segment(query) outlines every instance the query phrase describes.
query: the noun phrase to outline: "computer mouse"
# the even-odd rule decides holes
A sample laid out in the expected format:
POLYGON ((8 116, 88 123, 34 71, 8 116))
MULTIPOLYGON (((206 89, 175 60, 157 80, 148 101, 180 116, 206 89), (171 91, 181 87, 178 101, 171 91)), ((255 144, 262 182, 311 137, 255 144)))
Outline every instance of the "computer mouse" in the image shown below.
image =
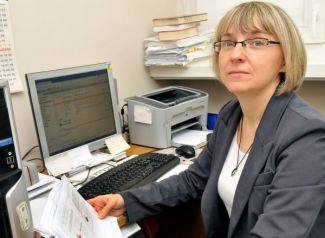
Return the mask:
POLYGON ((191 146, 187 145, 183 145, 179 147, 175 149, 175 151, 177 155, 182 156, 186 158, 191 158, 195 156, 195 149, 191 146))

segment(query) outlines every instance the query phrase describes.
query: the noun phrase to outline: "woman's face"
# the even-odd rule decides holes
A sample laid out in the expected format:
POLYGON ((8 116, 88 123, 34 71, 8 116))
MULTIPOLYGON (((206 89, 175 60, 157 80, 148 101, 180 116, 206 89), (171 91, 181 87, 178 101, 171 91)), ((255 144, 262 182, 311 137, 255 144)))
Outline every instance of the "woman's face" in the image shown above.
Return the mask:
MULTIPOLYGON (((235 47, 224 50, 223 48, 219 53, 219 62, 220 78, 221 80, 228 90, 237 96, 257 94, 266 92, 273 93, 277 87, 280 81, 280 72, 285 72, 285 66, 282 51, 279 44, 270 44, 256 48, 248 46, 244 47, 238 42, 235 47)), ((249 39, 262 38, 272 41, 277 41, 276 36, 260 32, 249 33, 237 31, 234 28, 230 27, 228 31, 221 38, 222 41, 228 40, 236 42, 249 39)))

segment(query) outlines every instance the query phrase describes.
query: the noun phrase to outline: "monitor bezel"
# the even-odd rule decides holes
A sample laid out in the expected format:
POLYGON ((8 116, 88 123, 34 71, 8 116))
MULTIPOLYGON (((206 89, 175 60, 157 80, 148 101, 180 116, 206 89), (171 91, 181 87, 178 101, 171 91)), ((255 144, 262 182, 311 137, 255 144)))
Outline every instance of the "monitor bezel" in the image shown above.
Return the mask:
POLYGON ((99 64, 87 65, 68 68, 57 69, 53 70, 31 73, 28 73, 25 75, 32 109, 35 127, 40 148, 41 156, 45 165, 46 160, 51 157, 66 153, 70 151, 79 147, 87 145, 90 152, 107 147, 106 146, 104 141, 108 138, 121 134, 121 125, 118 107, 118 96, 117 92, 116 81, 113 76, 112 72, 112 68, 110 63, 101 63, 99 64), (54 155, 50 155, 49 149, 45 133, 45 129, 44 125, 39 101, 37 93, 36 83, 40 81, 47 80, 51 78, 91 72, 99 71, 101 70, 106 70, 107 73, 109 86, 110 90, 113 109, 114 119, 115 121, 116 133, 108 136, 105 136, 99 139, 81 144, 73 148, 67 149, 58 153, 54 155))
POLYGON ((5 80, 6 81, 0 81, 0 88, 2 88, 4 92, 4 97, 6 102, 7 110, 9 116, 9 120, 11 129, 11 133, 13 138, 15 154, 19 170, 20 168, 21 170, 22 166, 21 157, 19 147, 18 137, 14 115, 13 108, 10 91, 9 82, 5 80))

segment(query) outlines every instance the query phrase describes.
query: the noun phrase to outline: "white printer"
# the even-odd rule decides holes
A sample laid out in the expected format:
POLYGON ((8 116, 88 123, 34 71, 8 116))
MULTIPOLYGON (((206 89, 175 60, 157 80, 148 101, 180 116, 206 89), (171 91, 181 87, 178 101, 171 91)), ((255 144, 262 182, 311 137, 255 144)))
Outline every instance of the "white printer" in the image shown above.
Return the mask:
POLYGON ((206 130, 208 99, 208 94, 202 91, 190 88, 177 86, 170 86, 139 96, 135 96, 124 99, 126 100, 128 107, 128 123, 131 143, 141 145, 158 148, 166 148, 172 146, 172 135, 175 133, 185 129, 206 130))

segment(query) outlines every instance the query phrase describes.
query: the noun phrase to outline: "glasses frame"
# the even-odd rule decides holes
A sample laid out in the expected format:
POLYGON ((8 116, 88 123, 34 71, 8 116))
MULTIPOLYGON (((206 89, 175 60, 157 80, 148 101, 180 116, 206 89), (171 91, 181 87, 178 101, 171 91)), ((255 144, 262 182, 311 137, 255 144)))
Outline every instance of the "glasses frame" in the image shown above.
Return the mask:
MULTIPOLYGON (((252 39, 248 39, 241 41, 237 41, 227 40, 216 42, 213 43, 213 47, 215 52, 219 53, 223 51, 222 49, 227 50, 231 50, 235 48, 238 43, 239 43, 243 46, 242 47, 246 49, 246 47, 250 48, 250 46, 252 46, 253 45, 248 43, 257 40, 262 40, 267 44, 261 45, 260 49, 261 48, 272 44, 280 44, 280 42, 267 39, 268 38, 254 38, 252 39), (227 46, 222 47, 222 43, 226 43, 226 42, 235 44, 232 46, 228 46, 228 49, 227 46)), ((255 48, 253 47, 251 48, 253 49, 255 48)), ((257 47, 256 49, 258 49, 257 47)))

